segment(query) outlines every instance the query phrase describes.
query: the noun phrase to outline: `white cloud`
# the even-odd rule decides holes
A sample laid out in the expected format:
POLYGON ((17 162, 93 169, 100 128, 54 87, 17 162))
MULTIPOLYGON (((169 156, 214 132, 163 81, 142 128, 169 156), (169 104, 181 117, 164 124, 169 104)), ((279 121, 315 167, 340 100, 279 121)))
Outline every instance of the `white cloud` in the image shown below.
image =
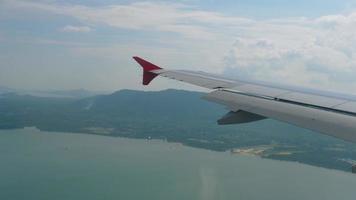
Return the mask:
POLYGON ((169 32, 177 33, 189 38, 211 39, 213 35, 212 31, 205 25, 229 25, 251 23, 252 20, 234 17, 227 17, 215 12, 200 11, 181 4, 165 3, 139 2, 133 3, 126 5, 117 5, 98 7, 90 7, 78 5, 65 5, 42 3, 19 1, 6 1, 9 7, 17 9, 29 9, 74 17, 84 23, 93 24, 102 24, 118 28, 137 30, 147 30, 169 32))
POLYGON ((57 15, 62 15, 71 17, 86 25, 82 27, 69 26, 65 28, 69 31, 90 31, 90 27, 101 25, 109 26, 115 28, 141 32, 145 31, 157 33, 160 43, 168 48, 158 48, 159 45, 131 44, 120 48, 114 45, 95 47, 84 47, 71 49, 75 52, 90 54, 94 56, 109 56, 113 57, 128 56, 137 52, 147 56, 162 59, 162 63, 166 63, 181 68, 179 64, 197 69, 259 79, 286 82, 294 84, 350 91, 356 92, 356 22, 356 13, 351 13, 347 15, 332 15, 311 19, 302 17, 268 20, 257 20, 225 15, 221 13, 201 10, 181 4, 148 2, 144 2, 97 7, 18 1, 7 1, 8 8, 40 11, 57 15), (173 36, 165 33, 176 33, 173 36), (141 53, 139 49, 145 49, 141 53))
POLYGON ((86 26, 76 26, 68 25, 60 29, 61 31, 66 32, 89 32, 93 30, 90 27, 86 26))
POLYGON ((279 82, 287 82, 296 85, 300 85, 309 86, 326 89, 340 90, 346 92, 356 92, 356 54, 356 13, 352 13, 348 15, 336 15, 324 16, 314 19, 284 19, 265 21, 260 21, 254 25, 242 31, 236 39, 225 59, 225 74, 233 74, 237 76, 279 82))

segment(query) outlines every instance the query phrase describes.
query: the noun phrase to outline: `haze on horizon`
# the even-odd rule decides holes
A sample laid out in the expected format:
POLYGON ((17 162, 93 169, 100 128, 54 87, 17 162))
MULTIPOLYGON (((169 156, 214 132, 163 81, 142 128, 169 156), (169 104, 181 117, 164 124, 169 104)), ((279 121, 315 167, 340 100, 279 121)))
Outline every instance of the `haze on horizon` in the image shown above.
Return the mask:
MULTIPOLYGON (((104 1, 64 0, 43 0, 37 1, 3 0, 0 5, 0 86, 24 89, 44 89, 59 90, 80 88, 109 91, 121 89, 146 89, 140 85, 142 71, 132 59, 132 55, 138 55, 167 68, 200 70, 237 77, 249 78, 324 89, 356 94, 356 1, 336 0, 295 1, 281 0, 271 0, 267 2, 260 0, 240 0, 206 1, 200 0, 152 1, 108 0, 104 1)), ((198 89, 184 84, 178 84, 171 80, 157 79, 148 90, 159 90, 171 87, 193 90, 198 89)))

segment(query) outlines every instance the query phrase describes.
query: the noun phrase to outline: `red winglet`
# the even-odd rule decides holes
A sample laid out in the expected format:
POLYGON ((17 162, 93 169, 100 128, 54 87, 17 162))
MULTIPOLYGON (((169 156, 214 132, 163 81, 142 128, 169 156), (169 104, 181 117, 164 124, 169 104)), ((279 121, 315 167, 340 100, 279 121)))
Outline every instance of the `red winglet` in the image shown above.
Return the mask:
POLYGON ((143 69, 143 85, 147 85, 158 75, 149 71, 161 69, 163 69, 159 67, 139 57, 134 56, 133 59, 140 64, 143 69))
POLYGON ((134 60, 135 58, 136 62, 137 62, 143 67, 144 71, 148 71, 161 69, 163 69, 159 67, 139 57, 135 57, 137 56, 133 57, 134 60))

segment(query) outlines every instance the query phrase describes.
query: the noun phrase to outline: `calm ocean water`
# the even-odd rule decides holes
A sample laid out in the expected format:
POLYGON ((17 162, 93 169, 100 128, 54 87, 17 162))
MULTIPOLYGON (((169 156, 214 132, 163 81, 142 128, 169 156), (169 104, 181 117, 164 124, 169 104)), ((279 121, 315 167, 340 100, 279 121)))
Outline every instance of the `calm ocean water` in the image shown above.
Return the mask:
POLYGON ((294 199, 333 200, 356 200, 356 175, 339 171, 309 166, 297 163, 268 160, 255 157, 234 155, 186 147, 179 144, 168 143, 161 141, 153 141, 126 139, 92 135, 42 132, 35 129, 23 129, 19 130, 0 130, 0 200, 40 200, 44 199, 59 200, 123 199, 166 200, 198 199, 207 200, 213 199, 284 200, 294 199))

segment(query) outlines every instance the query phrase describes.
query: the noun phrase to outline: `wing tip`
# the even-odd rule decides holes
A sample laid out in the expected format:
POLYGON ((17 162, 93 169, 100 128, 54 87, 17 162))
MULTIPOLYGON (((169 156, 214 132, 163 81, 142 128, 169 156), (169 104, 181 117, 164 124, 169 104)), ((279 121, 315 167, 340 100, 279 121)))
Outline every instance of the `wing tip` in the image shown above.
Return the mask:
POLYGON ((142 67, 144 71, 149 71, 162 69, 162 68, 154 64, 150 63, 150 62, 143 59, 137 56, 133 56, 132 58, 142 67))
POLYGON ((143 68, 143 76, 142 83, 143 85, 147 85, 158 75, 150 71, 154 70, 157 70, 162 69, 162 68, 147 61, 137 56, 133 56, 132 58, 143 68))

